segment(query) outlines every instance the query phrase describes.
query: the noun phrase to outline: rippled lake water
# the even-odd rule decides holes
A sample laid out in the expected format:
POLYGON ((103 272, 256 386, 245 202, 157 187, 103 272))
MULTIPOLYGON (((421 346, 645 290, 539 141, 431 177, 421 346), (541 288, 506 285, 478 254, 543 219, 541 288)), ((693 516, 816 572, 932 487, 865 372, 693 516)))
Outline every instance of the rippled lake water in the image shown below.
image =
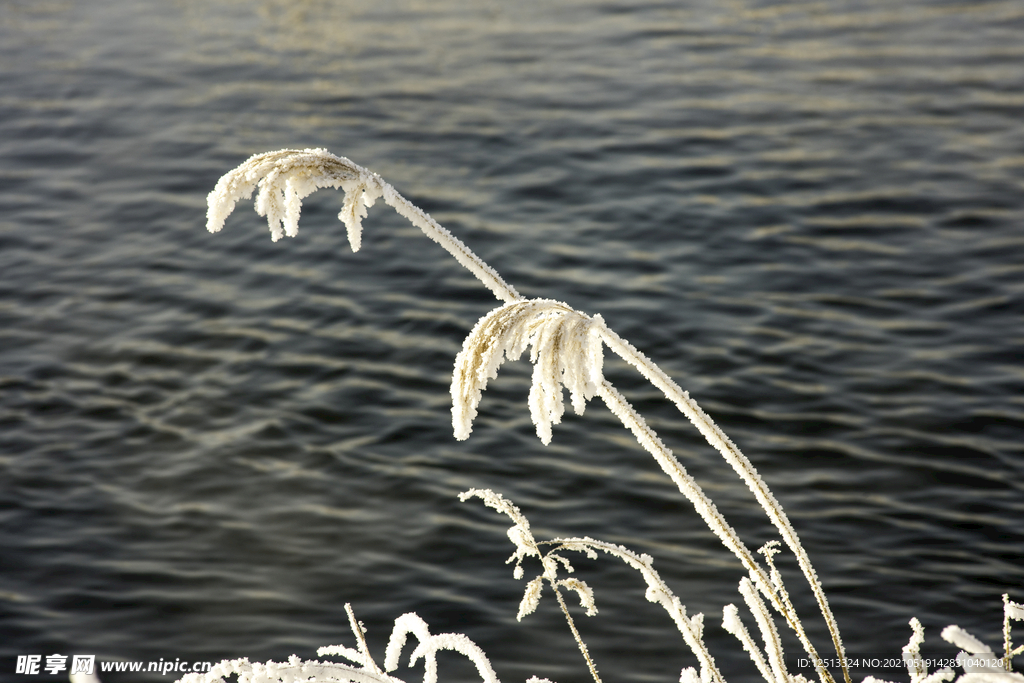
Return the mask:
MULTIPOLYGON (((1020 2, 869 1, 806 2, 522 2, 274 0, 6 0, 0 14, 0 678, 27 681, 59 676, 13 676, 16 655, 94 653, 100 661, 312 658, 321 644, 353 644, 343 606, 351 602, 381 656, 394 617, 415 610, 437 631, 465 632, 485 649, 505 683, 535 675, 566 683, 590 678, 553 600, 516 624, 522 582, 512 578, 505 520, 456 494, 473 486, 501 490, 530 516, 538 536, 591 535, 648 553, 690 611, 706 614, 706 639, 730 682, 760 679, 720 621, 743 570, 600 402, 558 426, 548 448, 536 439, 527 408, 528 362, 507 365, 485 395, 472 438, 452 439, 448 392, 453 360, 472 325, 497 303, 458 264, 382 204, 370 211, 361 252, 352 255, 336 217, 341 195, 324 190, 306 201, 298 238, 272 244, 265 224, 244 201, 218 236, 205 232, 205 197, 221 175, 254 153, 287 147, 324 147, 373 169, 471 246, 526 296, 554 298, 603 318, 685 387, 752 459, 787 510, 820 574, 852 658, 898 656, 915 615, 926 625, 925 654, 952 656, 938 631, 955 622, 1001 649, 1001 593, 1024 601, 1024 12, 1020 2)), ((606 681, 673 681, 695 661, 629 569, 604 559, 577 562, 577 573, 596 589, 599 616, 577 620, 606 681)), ((666 400, 619 362, 605 368, 754 548, 775 536, 743 485, 666 400)), ((787 554, 779 558, 813 638, 827 651, 823 625, 787 554)), ((441 659, 442 678, 469 681, 473 670, 455 655, 441 659)), ((907 672, 878 666, 855 671, 903 682, 907 672)))

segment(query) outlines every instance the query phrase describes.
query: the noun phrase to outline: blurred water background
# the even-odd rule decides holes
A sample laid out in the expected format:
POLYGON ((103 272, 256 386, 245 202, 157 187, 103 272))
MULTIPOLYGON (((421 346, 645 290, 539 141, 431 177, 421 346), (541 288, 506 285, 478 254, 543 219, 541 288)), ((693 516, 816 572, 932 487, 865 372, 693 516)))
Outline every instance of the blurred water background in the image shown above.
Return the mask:
MULTIPOLYGON (((95 654, 100 661, 314 658, 317 646, 353 642, 342 605, 351 601, 379 657, 395 616, 415 610, 438 632, 465 632, 486 650, 505 683, 537 675, 566 683, 590 678, 553 600, 517 625, 522 582, 512 579, 505 519, 455 497, 468 487, 492 487, 518 502, 540 535, 591 535, 649 553, 689 610, 705 612, 707 640, 730 681, 761 680, 737 644, 720 626, 722 605, 735 601, 742 569, 599 401, 557 427, 549 448, 537 441, 527 410, 528 363, 510 364, 485 395, 472 438, 452 439, 448 389, 454 357, 475 321, 497 303, 467 272, 381 203, 370 212, 362 252, 352 255, 336 218, 342 195, 322 190, 306 202, 298 238, 272 244, 265 222, 244 202, 217 236, 205 232, 205 196, 221 175, 254 153, 287 147, 324 147, 373 169, 465 241, 525 295, 559 299, 604 318, 686 388, 752 459, 790 515, 825 585, 851 657, 898 657, 914 615, 926 625, 925 655, 952 656, 938 630, 956 622, 1001 651, 1001 593, 1024 601, 1024 5, 1017 1, 720 2, 320 0, 4 0, 0 13, 0 678, 12 680, 17 654, 95 654)), ((671 681, 696 661, 630 570, 604 558, 577 562, 577 573, 595 588, 600 615, 578 622, 606 681, 671 681)), ((754 548, 775 536, 741 482, 668 403, 618 362, 606 369, 754 548)), ((822 623, 788 556, 779 560, 822 653, 830 651, 822 623)), ((472 667, 453 654, 440 662, 443 679, 472 680, 472 667)), ((854 672, 907 681, 905 670, 875 666, 854 672)))

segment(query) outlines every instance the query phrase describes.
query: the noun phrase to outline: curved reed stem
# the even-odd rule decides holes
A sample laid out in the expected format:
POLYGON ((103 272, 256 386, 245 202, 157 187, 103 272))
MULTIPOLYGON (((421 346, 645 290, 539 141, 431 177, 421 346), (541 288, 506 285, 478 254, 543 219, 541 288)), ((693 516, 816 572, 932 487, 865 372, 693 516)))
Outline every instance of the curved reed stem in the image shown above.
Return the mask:
POLYGON ((834 683, 831 674, 820 665, 820 658, 808 638, 798 617, 772 587, 771 580, 746 546, 692 477, 617 389, 606 380, 598 387, 598 393, 611 410, 634 435, 640 445, 648 451, 677 486, 682 494, 691 502, 708 527, 717 535, 722 543, 738 557, 763 592, 797 635, 810 658, 814 662, 818 674, 823 682, 834 683))
POLYGON ((510 302, 523 298, 514 288, 503 280, 500 275, 457 238, 431 218, 427 213, 407 200, 389 185, 381 180, 384 201, 422 231, 428 237, 439 244, 472 273, 500 300, 510 302))
POLYGON ((801 569, 816 598, 829 630, 837 654, 841 662, 846 683, 851 681, 845 661, 845 651, 839 633, 838 627, 820 582, 800 541, 786 514, 752 464, 695 401, 656 365, 642 353, 605 326, 604 340, 610 349, 636 368, 649 381, 663 392, 691 422, 705 438, 724 458, 747 485, 796 558, 801 569))

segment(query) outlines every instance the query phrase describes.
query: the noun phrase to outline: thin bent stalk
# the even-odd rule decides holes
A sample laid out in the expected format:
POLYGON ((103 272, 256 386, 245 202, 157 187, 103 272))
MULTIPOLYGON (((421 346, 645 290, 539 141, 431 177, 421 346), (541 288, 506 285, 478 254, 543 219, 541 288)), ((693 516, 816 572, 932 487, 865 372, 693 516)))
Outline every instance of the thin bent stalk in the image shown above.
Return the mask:
POLYGON ((693 505, 706 524, 719 538, 722 543, 735 554, 770 598, 773 604, 797 635, 812 661, 821 680, 830 683, 834 681, 830 673, 821 666, 819 656, 807 636, 799 619, 786 603, 778 595, 779 591, 772 590, 770 579, 734 530, 726 521, 714 504, 704 493, 702 489, 617 389, 606 380, 598 388, 598 393, 610 409, 634 435, 637 440, 655 459, 664 471, 676 484, 680 491, 693 505))
POLYGON ((732 467, 748 486, 793 553, 816 598, 829 630, 847 683, 851 681, 837 624, 829 606, 824 592, 809 559, 783 509, 774 497, 752 464, 694 400, 655 364, 642 353, 605 326, 603 338, 610 349, 636 368, 644 377, 665 394, 691 422, 732 467))
POLYGON ((589 653, 589 650, 579 633, 572 617, 557 585, 553 582, 551 584, 559 605, 567 621, 569 627, 588 666, 590 672, 596 683, 602 683, 595 664, 589 653))
POLYGON ((502 301, 509 302, 524 298, 514 288, 503 280, 500 275, 457 238, 431 218, 427 213, 407 200, 389 185, 381 180, 384 201, 422 231, 428 237, 442 246, 461 264, 471 272, 502 301))
POLYGON ((762 635, 768 659, 776 681, 782 683, 791 679, 785 667, 782 644, 770 614, 753 584, 746 578, 740 581, 739 590, 756 622, 762 635))

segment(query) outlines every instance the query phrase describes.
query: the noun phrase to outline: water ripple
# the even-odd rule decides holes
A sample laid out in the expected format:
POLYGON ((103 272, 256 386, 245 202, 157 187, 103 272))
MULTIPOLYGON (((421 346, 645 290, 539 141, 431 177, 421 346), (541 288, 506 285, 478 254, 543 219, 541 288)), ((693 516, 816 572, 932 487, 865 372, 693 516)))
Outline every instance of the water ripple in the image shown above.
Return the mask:
MULTIPOLYGON (((373 168, 460 237, 527 295, 557 298, 604 318, 681 382, 747 452, 788 510, 821 574, 852 654, 898 654, 917 615, 928 629, 927 653, 945 654, 936 629, 954 621, 992 643, 1000 642, 999 596, 1024 582, 1022 484, 1021 245, 1024 130, 1019 79, 1024 12, 1017 2, 734 3, 721 6, 606 2, 498 4, 249 0, 81 3, 13 1, 0 6, 0 273, 0 541, 4 544, 0 668, 18 653, 92 652, 109 659, 311 657, 315 647, 347 638, 344 602, 354 603, 376 652, 383 647, 391 618, 415 609, 438 631, 465 631, 488 650, 503 680, 583 680, 585 673, 557 611, 543 609, 524 626, 513 620, 521 586, 506 566, 505 521, 454 497, 469 487, 493 487, 517 501, 543 535, 594 535, 650 554, 692 612, 704 611, 711 625, 734 594, 740 568, 599 404, 563 420, 550 447, 539 446, 526 408, 530 369, 510 363, 487 391, 470 441, 452 440, 448 393, 452 364, 467 331, 496 303, 473 280, 386 207, 373 207, 360 253, 347 251, 337 195, 321 192, 306 201, 299 238, 274 245, 245 201, 215 238, 202 231, 206 194, 222 173, 256 151, 321 145, 373 168)), ((690 662, 634 575, 610 562, 580 562, 580 575, 596 587, 601 616, 581 625, 608 679, 674 680, 690 662)), ((618 362, 606 369, 755 547, 774 535, 748 493, 665 401, 618 362)), ((710 625, 706 636, 730 680, 755 680, 726 634, 710 625)), ((794 588, 798 610, 813 612, 812 597, 794 588)))

